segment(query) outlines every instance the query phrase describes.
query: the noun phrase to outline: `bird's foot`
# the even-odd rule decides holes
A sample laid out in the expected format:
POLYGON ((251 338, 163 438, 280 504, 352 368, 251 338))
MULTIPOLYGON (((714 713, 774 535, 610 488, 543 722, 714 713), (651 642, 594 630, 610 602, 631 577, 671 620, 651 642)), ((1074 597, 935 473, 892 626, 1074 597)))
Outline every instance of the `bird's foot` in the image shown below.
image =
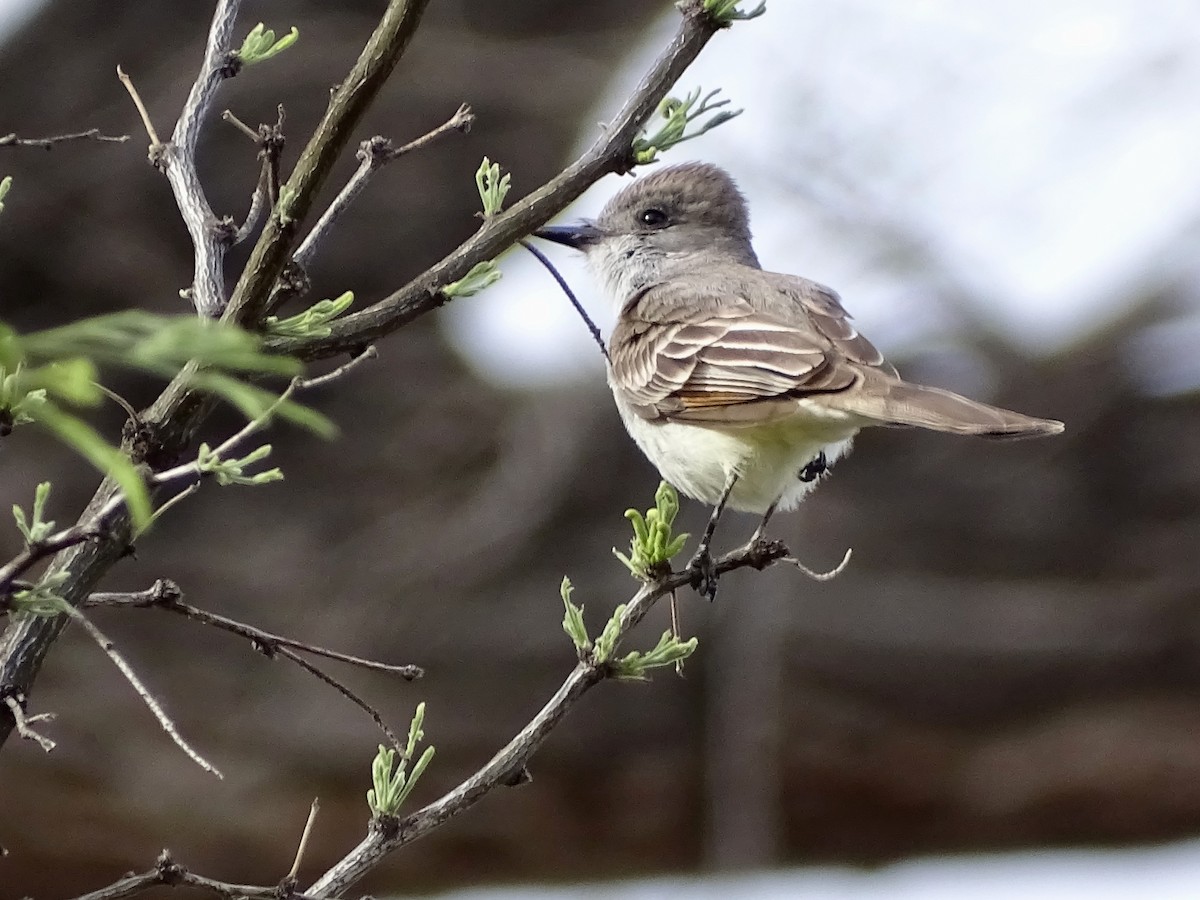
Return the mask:
POLYGON ((819 452, 817 456, 804 465, 798 474, 799 480, 805 483, 810 483, 814 481, 828 470, 828 462, 824 452, 819 452))
POLYGON ((707 545, 702 544, 688 563, 687 571, 691 573, 691 586, 702 596, 710 601, 714 600, 717 592, 718 578, 715 562, 707 545))

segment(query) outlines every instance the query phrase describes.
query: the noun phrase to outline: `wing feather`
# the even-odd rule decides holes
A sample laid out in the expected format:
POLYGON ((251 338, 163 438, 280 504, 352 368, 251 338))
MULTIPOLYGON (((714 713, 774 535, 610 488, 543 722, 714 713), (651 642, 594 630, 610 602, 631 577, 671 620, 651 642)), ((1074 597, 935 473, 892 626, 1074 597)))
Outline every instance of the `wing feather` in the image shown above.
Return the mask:
POLYGON ((675 279, 640 292, 625 305, 610 343, 612 384, 643 417, 743 423, 773 419, 798 396, 845 389, 859 378, 854 365, 883 366, 881 354, 852 327, 835 294, 811 282, 748 269, 757 280, 727 285, 693 278, 675 279))

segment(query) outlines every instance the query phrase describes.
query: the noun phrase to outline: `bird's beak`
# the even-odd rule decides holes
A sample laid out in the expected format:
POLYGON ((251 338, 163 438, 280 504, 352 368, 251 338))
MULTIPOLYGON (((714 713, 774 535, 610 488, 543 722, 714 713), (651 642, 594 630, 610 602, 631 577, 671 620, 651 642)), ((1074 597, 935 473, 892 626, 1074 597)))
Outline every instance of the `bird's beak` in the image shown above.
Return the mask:
POLYGON ((583 220, 577 223, 565 225, 546 226, 535 231, 533 235, 579 250, 583 250, 600 239, 602 232, 592 221, 583 220))

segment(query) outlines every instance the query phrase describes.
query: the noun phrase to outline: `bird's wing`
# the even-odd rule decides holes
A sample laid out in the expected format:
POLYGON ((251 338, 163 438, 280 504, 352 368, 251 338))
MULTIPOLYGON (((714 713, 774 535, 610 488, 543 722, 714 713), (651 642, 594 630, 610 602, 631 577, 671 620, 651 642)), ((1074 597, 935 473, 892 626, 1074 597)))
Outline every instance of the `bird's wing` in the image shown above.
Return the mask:
POLYGON ((753 270, 754 274, 722 282, 698 278, 676 279, 652 286, 626 303, 610 343, 612 381, 619 394, 645 418, 733 424, 750 424, 771 420, 790 411, 797 396, 841 391, 860 379, 860 367, 883 366, 881 354, 854 330, 834 293, 812 282, 753 270))

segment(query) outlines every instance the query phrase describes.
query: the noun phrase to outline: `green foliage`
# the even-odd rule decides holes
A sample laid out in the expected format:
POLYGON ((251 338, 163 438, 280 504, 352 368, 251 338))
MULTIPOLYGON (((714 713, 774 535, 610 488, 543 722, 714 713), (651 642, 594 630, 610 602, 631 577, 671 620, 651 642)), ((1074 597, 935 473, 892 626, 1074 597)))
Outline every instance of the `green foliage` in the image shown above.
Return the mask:
POLYGON ((590 661, 593 665, 605 667, 611 676, 621 680, 648 680, 648 674, 651 669, 675 665, 691 656, 699 644, 695 637, 682 641, 670 631, 664 632, 655 647, 648 651, 633 651, 617 659, 615 655, 622 636, 622 624, 627 607, 623 604, 618 605, 593 644, 587 636, 582 617, 582 608, 569 601, 571 588, 568 580, 564 578, 563 597, 567 610, 563 625, 583 659, 590 652, 590 661))
POLYGON ((560 589, 560 594, 564 604, 565 610, 562 626, 567 635, 571 638, 577 652, 581 658, 591 650, 593 645, 587 633, 583 617, 583 606, 572 603, 571 596, 574 589, 568 577, 564 576, 560 589))
POLYGON ((106 396, 98 383, 98 366, 108 365, 139 370, 165 378, 173 377, 193 360, 197 365, 188 370, 191 385, 232 404, 251 420, 275 413, 325 436, 333 433, 333 425, 322 415, 244 380, 245 375, 294 375, 301 369, 298 360, 262 352, 260 338, 231 325, 190 316, 161 316, 137 310, 90 318, 61 327, 20 335, 0 322, 0 437, 19 426, 30 424, 45 429, 119 484, 136 527, 142 528, 150 522, 151 504, 143 478, 129 458, 73 412, 75 408, 97 406, 106 396))
POLYGON ((107 443, 103 437, 85 421, 64 411, 53 402, 44 402, 34 412, 34 422, 84 458, 102 473, 116 481, 125 499, 131 519, 136 527, 142 528, 150 523, 152 514, 149 492, 141 475, 128 456, 117 447, 107 443))
POLYGON ((27 545, 34 546, 53 534, 55 522, 44 519, 44 511, 51 489, 51 482, 42 482, 36 488, 31 517, 27 518, 23 509, 14 503, 13 512, 18 529, 27 545))
POLYGON ((281 227, 288 227, 295 223, 296 219, 292 214, 292 209, 297 197, 297 191, 289 184, 280 185, 277 201, 272 214, 276 217, 281 227))
POLYGON ((636 578, 649 582, 661 575, 671 559, 681 551, 688 538, 688 534, 673 535, 672 527, 679 510, 678 495, 672 486, 663 481, 655 494, 656 505, 643 516, 637 509, 628 509, 624 515, 630 522, 634 531, 629 555, 625 555, 614 548, 613 552, 636 578))
POLYGON ((414 757, 418 742, 424 738, 423 725, 425 706, 423 702, 418 704, 410 724, 405 752, 397 759, 396 749, 380 745, 372 766, 372 788, 367 793, 367 802, 374 817, 395 817, 435 754, 433 745, 426 748, 409 773, 408 764, 414 757))
POLYGON ((488 158, 484 157, 475 177, 476 182, 483 208, 483 216, 487 218, 500 212, 510 187, 511 174, 500 175, 500 164, 490 162, 488 158))
POLYGON ((611 663, 613 676, 619 679, 643 681, 648 680, 648 672, 652 669, 676 665, 691 656, 699 645, 695 636, 683 642, 669 631, 665 631, 654 648, 645 652, 634 651, 611 663))
POLYGON ((721 109, 731 102, 727 99, 713 102, 721 89, 717 89, 701 97, 701 89, 697 89, 682 100, 674 97, 667 97, 659 104, 658 113, 664 120, 657 131, 650 135, 636 138, 632 146, 635 162, 640 165, 657 161, 659 153, 664 152, 679 144, 697 137, 741 114, 742 110, 727 110, 721 109), (709 119, 696 125, 695 129, 689 132, 689 128, 701 117, 716 112, 709 119))
POLYGON ((275 30, 265 29, 263 23, 259 21, 246 37, 240 49, 236 51, 236 56, 245 66, 253 65, 270 59, 286 50, 298 40, 299 34, 296 28, 292 27, 290 32, 277 40, 275 30))
MULTIPOLYGON (((81 359, 100 365, 110 364, 171 377, 191 359, 220 370, 250 374, 295 375, 301 370, 299 362, 288 357, 263 353, 259 337, 230 324, 189 316, 166 316, 135 310, 87 318, 64 326, 18 336, 0 324, 0 365, 12 372, 15 361, 5 354, 5 336, 11 340, 11 347, 27 360, 75 361, 81 359)), ((92 388, 95 401, 101 397, 98 389, 92 388)))
POLYGON ((283 474, 279 468, 274 468, 254 474, 244 472, 248 467, 269 457, 273 447, 269 444, 262 445, 241 458, 223 459, 205 443, 201 443, 197 457, 197 466, 202 474, 209 474, 214 476, 219 485, 259 485, 283 480, 283 474))
POLYGON ((478 263, 461 279, 445 286, 441 292, 448 298, 455 298, 472 296, 486 289, 500 279, 502 274, 497 265, 494 261, 489 260, 478 263))
POLYGON ((265 321, 265 330, 268 335, 281 337, 302 338, 316 338, 327 337, 332 331, 330 323, 344 313, 354 303, 354 296, 352 292, 347 291, 335 299, 322 300, 298 314, 282 319, 275 316, 268 317, 265 321))
POLYGON ((763 0, 752 10, 745 12, 737 8, 741 0, 704 0, 703 9, 722 27, 728 27, 736 20, 749 20, 763 15, 766 10, 766 2, 763 0))
POLYGON ((68 571, 60 571, 50 574, 46 574, 32 587, 16 591, 9 601, 11 609, 15 612, 36 616, 53 616, 61 613, 66 602, 58 592, 69 576, 68 571))
POLYGON ((220 372, 202 370, 191 375, 190 385, 219 397, 236 408, 250 421, 261 420, 265 422, 275 415, 326 438, 334 437, 338 430, 333 422, 317 411, 279 396, 268 390, 220 372))

